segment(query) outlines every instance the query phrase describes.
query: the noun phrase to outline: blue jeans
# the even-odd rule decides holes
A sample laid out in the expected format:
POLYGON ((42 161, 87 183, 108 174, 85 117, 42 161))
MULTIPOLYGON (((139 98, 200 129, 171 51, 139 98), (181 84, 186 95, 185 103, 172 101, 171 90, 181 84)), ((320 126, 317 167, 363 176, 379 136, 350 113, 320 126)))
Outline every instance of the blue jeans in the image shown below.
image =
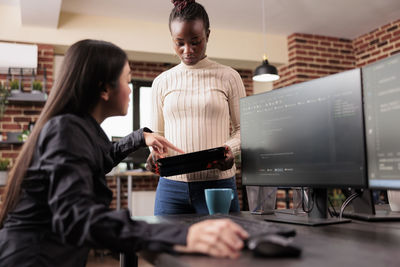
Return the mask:
POLYGON ((200 214, 208 214, 208 209, 206 205, 204 190, 208 188, 232 188, 234 192, 234 198, 231 203, 230 212, 239 212, 240 208, 239 204, 235 177, 227 179, 195 182, 185 182, 175 181, 160 177, 156 192, 154 215, 181 214, 195 213, 200 214))

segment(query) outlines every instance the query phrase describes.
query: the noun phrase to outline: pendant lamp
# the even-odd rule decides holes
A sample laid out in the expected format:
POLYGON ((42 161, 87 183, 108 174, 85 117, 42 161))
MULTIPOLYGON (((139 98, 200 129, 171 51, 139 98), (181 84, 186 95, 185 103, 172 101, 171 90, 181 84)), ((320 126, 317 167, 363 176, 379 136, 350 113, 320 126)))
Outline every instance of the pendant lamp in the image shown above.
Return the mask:
MULTIPOLYGON (((254 73, 253 79, 254 81, 263 82, 268 82, 277 80, 280 78, 278 74, 277 70, 275 66, 269 64, 266 54, 264 54, 263 61, 261 65, 257 67, 254 73)), ((265 0, 262 0, 262 19, 263 31, 264 49, 266 49, 266 31, 265 22, 266 24, 265 17, 265 0)))

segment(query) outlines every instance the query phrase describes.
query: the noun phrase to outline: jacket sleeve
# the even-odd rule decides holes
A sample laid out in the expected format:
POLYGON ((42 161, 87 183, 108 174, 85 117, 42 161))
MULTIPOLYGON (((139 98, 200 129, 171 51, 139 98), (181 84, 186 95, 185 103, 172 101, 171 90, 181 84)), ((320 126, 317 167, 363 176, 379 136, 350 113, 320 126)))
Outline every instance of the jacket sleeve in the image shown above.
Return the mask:
MULTIPOLYGON (((61 241, 78 246, 87 245, 106 248, 114 251, 133 252, 141 249, 162 250, 171 248, 173 244, 186 244, 187 227, 183 225, 179 226, 164 224, 148 224, 144 222, 131 220, 128 210, 115 211, 108 208, 106 204, 98 197, 95 179, 99 179, 97 171, 102 166, 97 166, 100 156, 95 154, 95 148, 90 145, 90 135, 83 131, 75 129, 73 135, 59 129, 50 134, 45 142, 46 146, 41 149, 47 152, 43 154, 41 159, 42 167, 48 174, 49 184, 47 201, 52 215, 52 231, 60 237, 61 241)), ((132 135, 132 144, 136 143, 135 135, 132 135)))
POLYGON ((119 141, 117 142, 113 142, 111 148, 110 155, 113 159, 114 163, 114 166, 118 164, 120 162, 131 153, 137 150, 138 148, 146 146, 145 140, 144 137, 143 132, 152 132, 150 129, 145 127, 133 132, 130 134, 126 136, 119 141))

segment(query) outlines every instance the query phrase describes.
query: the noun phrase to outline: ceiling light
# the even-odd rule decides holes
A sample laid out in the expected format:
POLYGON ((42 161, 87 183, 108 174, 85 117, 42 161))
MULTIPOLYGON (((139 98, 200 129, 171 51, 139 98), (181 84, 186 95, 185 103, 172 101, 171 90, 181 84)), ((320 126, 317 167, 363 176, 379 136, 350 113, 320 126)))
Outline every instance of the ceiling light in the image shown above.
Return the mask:
MULTIPOLYGON (((268 82, 278 80, 280 77, 275 66, 269 64, 266 54, 264 54, 263 61, 261 65, 257 67, 254 73, 253 80, 255 81, 264 82, 268 82)), ((262 0, 262 17, 263 33, 264 49, 266 49, 266 31, 265 22, 266 24, 265 15, 265 0, 262 0)))
POLYGON ((261 65, 257 67, 254 73, 253 79, 254 81, 263 82, 268 82, 277 80, 281 77, 278 74, 276 67, 272 65, 270 65, 267 59, 266 55, 264 55, 264 57, 263 61, 261 65))

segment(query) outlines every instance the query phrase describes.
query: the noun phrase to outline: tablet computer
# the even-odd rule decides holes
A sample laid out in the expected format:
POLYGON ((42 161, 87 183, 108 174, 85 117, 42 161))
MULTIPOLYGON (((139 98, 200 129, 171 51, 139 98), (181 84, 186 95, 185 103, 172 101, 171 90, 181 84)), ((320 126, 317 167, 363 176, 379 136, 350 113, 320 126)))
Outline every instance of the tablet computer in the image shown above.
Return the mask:
POLYGON ((220 160, 225 158, 225 147, 218 147, 184 154, 163 158, 157 160, 158 174, 161 176, 170 176, 188 173, 204 170, 211 169, 212 167, 212 162, 216 160, 220 160))

